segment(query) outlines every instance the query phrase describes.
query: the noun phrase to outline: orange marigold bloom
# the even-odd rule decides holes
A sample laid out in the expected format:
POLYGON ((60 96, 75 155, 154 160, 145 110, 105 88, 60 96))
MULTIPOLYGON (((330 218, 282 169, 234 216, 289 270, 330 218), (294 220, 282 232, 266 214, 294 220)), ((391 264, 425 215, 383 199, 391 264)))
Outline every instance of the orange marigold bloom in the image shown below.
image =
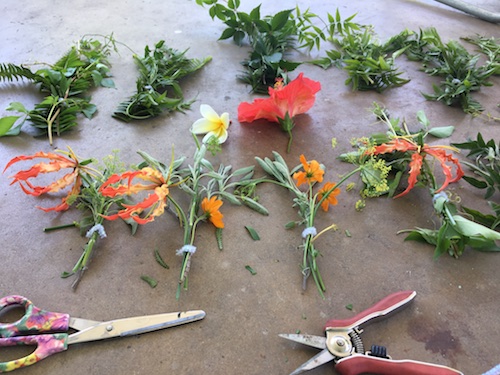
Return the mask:
POLYGON ((302 164, 304 171, 300 171, 293 174, 293 178, 297 180, 297 187, 305 183, 322 182, 323 180, 324 171, 321 167, 319 163, 315 160, 308 162, 303 154, 300 155, 300 160, 302 164))
POLYGON ((272 122, 278 122, 285 119, 288 115, 290 119, 299 114, 305 113, 314 105, 315 99, 315 94, 322 88, 319 82, 303 77, 303 73, 300 73, 298 77, 286 85, 282 85, 282 81, 278 81, 274 88, 270 86, 268 90, 270 97, 265 99, 256 99, 251 103, 244 102, 239 105, 238 110, 238 122, 252 122, 258 119, 265 119, 272 122))
POLYGON ((441 187, 434 192, 436 193, 441 192, 451 183, 456 182, 462 178, 464 174, 458 159, 449 154, 445 151, 446 146, 431 146, 427 144, 421 146, 412 141, 401 138, 395 138, 389 142, 376 147, 369 153, 375 155, 399 151, 405 152, 410 151, 415 151, 411 156, 410 168, 408 182, 408 187, 401 193, 393 198, 397 198, 406 195, 416 184, 421 171, 424 159, 426 155, 430 155, 439 161, 444 175, 445 175, 445 180, 441 187), (453 166, 455 166, 456 171, 453 177, 453 166), (450 166, 448 162, 452 164, 450 166))
POLYGON ((331 182, 326 182, 318 193, 317 198, 319 202, 325 197, 321 204, 322 209, 326 212, 328 211, 330 205, 334 206, 338 204, 336 196, 340 194, 340 188, 335 188, 336 184, 331 182))
POLYGON ((144 224, 153 221, 155 217, 159 216, 163 213, 167 203, 167 198, 169 193, 168 182, 162 174, 162 173, 150 167, 145 167, 140 170, 126 172, 120 175, 116 174, 110 176, 108 180, 103 183, 100 189, 101 195, 109 197, 114 197, 118 195, 126 195, 135 194, 141 191, 153 190, 155 194, 150 194, 141 202, 134 205, 129 205, 123 204, 124 209, 113 215, 103 217, 109 220, 115 220, 119 218, 126 219, 132 219, 140 224, 144 224), (150 184, 132 183, 135 178, 152 183, 150 184), (138 216, 147 209, 150 209, 144 217, 138 216), (128 180, 128 184, 120 184, 113 186, 123 180, 128 180))
POLYGON ((38 159, 48 159, 50 162, 41 162, 34 165, 29 169, 20 171, 13 175, 11 185, 17 182, 25 193, 29 195, 38 196, 50 193, 55 193, 73 184, 70 190, 59 205, 46 208, 36 206, 44 211, 55 211, 57 212, 67 210, 75 199, 79 195, 82 183, 80 175, 81 166, 75 154, 70 150, 67 157, 60 154, 52 153, 38 152, 33 155, 20 155, 10 160, 7 164, 3 172, 17 162, 38 159), (71 169, 71 171, 55 181, 45 186, 34 185, 30 180, 35 178, 42 174, 57 172, 67 168, 71 169))
POLYGON ((223 218, 223 214, 219 210, 223 203, 223 201, 218 199, 214 195, 209 199, 205 197, 201 203, 201 208, 209 220, 217 228, 224 228, 223 218))

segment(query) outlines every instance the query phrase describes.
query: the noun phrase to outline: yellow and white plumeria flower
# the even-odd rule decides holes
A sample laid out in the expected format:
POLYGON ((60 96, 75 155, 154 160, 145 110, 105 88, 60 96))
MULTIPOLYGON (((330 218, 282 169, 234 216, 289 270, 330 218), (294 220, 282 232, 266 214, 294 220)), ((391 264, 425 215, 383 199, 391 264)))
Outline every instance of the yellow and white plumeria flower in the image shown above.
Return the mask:
POLYGON ((200 104, 200 112, 203 118, 199 119, 193 123, 191 131, 195 134, 206 134, 204 138, 203 137, 203 142, 207 142, 212 136, 216 136, 220 144, 224 143, 228 136, 227 130, 230 124, 229 114, 227 112, 223 113, 219 116, 211 106, 206 104, 200 104))

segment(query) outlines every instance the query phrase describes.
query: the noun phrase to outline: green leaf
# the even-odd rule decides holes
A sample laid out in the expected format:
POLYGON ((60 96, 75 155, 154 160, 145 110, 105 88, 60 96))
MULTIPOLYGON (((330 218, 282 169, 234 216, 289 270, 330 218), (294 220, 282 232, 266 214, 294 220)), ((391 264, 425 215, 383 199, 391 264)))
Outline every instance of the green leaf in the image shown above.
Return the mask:
POLYGON ((251 266, 247 265, 246 264, 245 269, 248 270, 251 274, 252 276, 257 274, 257 273, 251 266))
POLYGON ((6 109, 6 110, 11 111, 15 111, 27 114, 29 112, 22 103, 18 102, 12 102, 6 109))
POLYGON ((164 261, 159 252, 158 249, 155 249, 154 252, 155 258, 157 262, 161 266, 166 269, 170 269, 169 268, 168 264, 164 261))
POLYGON ((234 28, 233 28, 230 27, 225 29, 219 38, 219 40, 223 40, 228 39, 234 35, 236 31, 234 28))
POLYGON ((479 236, 492 241, 500 240, 500 233, 465 218, 459 215, 454 215, 453 218, 456 224, 455 228, 462 234, 469 237, 477 237, 479 236))
POLYGON ((260 237, 256 230, 251 227, 247 226, 245 226, 245 230, 246 229, 253 240, 256 241, 260 240, 260 237))
POLYGON ((249 197, 241 196, 243 203, 244 204, 250 208, 263 215, 267 216, 269 215, 269 211, 262 205, 249 197))
POLYGON ((0 138, 1 136, 12 135, 18 135, 20 132, 20 128, 21 126, 14 127, 15 122, 22 116, 5 116, 7 117, 0 118, 0 138))
POLYGON ((100 83, 100 86, 108 88, 115 88, 115 84, 113 80, 110 78, 103 78, 100 83))
POLYGON ((284 27, 288 20, 290 15, 293 10, 294 9, 289 9, 291 10, 286 10, 278 12, 276 15, 274 15, 271 21, 271 26, 273 31, 279 30, 284 27))
POLYGON ((436 127, 429 130, 428 131, 429 134, 435 137, 440 138, 446 138, 450 136, 451 136, 455 129, 455 127, 453 126, 445 126, 443 127, 436 127))
POLYGON ((157 286, 158 282, 158 281, 151 277, 144 275, 142 275, 141 278, 144 281, 148 283, 151 288, 155 288, 157 286))

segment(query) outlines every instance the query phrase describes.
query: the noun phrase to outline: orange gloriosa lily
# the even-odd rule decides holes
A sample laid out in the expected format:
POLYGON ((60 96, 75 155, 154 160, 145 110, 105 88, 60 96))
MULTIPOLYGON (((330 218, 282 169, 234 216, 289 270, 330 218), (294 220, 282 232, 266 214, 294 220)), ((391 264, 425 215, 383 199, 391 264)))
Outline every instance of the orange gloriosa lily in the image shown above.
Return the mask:
POLYGON ((340 194, 340 188, 335 188, 336 184, 331 182, 326 182, 318 193, 317 197, 318 201, 322 200, 321 205, 322 209, 326 212, 328 211, 330 205, 334 206, 338 204, 336 196, 340 194))
POLYGON ((427 154, 432 156, 439 161, 443 172, 445 176, 445 180, 441 187, 434 192, 437 193, 445 189, 451 183, 456 182, 462 178, 464 174, 458 159, 446 153, 445 146, 431 146, 427 144, 421 146, 412 141, 402 138, 395 138, 389 142, 375 147, 370 153, 374 155, 383 154, 398 151, 404 152, 415 151, 411 156, 411 160, 409 164, 410 168, 408 182, 408 187, 401 193, 394 198, 397 198, 406 195, 416 184, 421 171, 424 159, 427 154), (453 177, 453 166, 455 166, 456 171, 453 177))
POLYGON ((310 184, 316 182, 322 182, 323 180, 324 171, 321 167, 319 163, 315 160, 308 162, 303 154, 299 156, 302 164, 304 171, 300 171, 293 174, 293 178, 297 180, 297 187, 304 183, 308 183, 310 184))
POLYGON ((110 176, 108 180, 103 183, 100 189, 101 195, 109 197, 114 197, 118 195, 128 195, 135 194, 141 191, 153 190, 155 194, 150 194, 141 202, 134 205, 129 205, 123 204, 124 209, 113 215, 103 217, 109 220, 115 220, 119 218, 125 219, 132 219, 140 224, 144 224, 153 221, 155 217, 159 216, 163 213, 166 206, 166 201, 169 193, 168 182, 162 174, 162 173, 150 167, 145 167, 140 170, 126 172, 120 175, 116 174, 110 176), (135 178, 152 183, 150 184, 132 183, 135 178), (150 210, 145 217, 139 216, 143 211, 149 208, 150 210), (118 184, 124 180, 128 180, 128 184, 118 184))
POLYGON ((256 99, 251 103, 244 102, 239 105, 238 110, 238 121, 243 122, 252 122, 258 119, 265 119, 272 122, 279 122, 288 116, 290 119, 299 114, 307 112, 313 105, 315 101, 315 94, 322 88, 319 82, 304 77, 302 72, 297 78, 286 85, 282 85, 282 81, 278 81, 274 88, 269 86, 269 98, 263 99, 256 99))
POLYGON ((40 162, 34 165, 30 169, 20 171, 13 175, 11 185, 17 182, 26 194, 36 196, 40 196, 49 193, 55 193, 73 184, 71 189, 59 205, 47 208, 36 206, 46 212, 53 211, 60 212, 68 209, 80 192, 82 182, 80 172, 82 168, 75 154, 70 150, 67 157, 60 154, 49 152, 38 152, 33 155, 20 155, 10 160, 7 164, 3 172, 17 162, 38 159, 48 159, 50 162, 40 162), (45 186, 34 185, 30 180, 40 175, 59 171, 67 168, 71 168, 71 171, 55 181, 45 186))
POLYGON ((217 199, 214 195, 209 199, 205 197, 201 203, 201 208, 211 223, 217 228, 224 228, 223 215, 220 211, 220 207, 221 207, 224 201, 217 199))

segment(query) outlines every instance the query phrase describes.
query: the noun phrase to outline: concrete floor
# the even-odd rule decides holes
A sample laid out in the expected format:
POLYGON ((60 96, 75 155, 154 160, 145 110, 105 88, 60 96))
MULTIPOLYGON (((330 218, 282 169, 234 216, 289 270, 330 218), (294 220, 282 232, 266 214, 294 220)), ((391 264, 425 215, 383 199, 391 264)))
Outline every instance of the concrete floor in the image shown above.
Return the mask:
MULTIPOLYGON (((225 205, 224 251, 218 251, 209 226, 201 226, 196 240, 199 250, 191 265, 189 290, 177 301, 175 295, 180 262, 174 251, 181 246, 181 232, 167 215, 143 227, 131 238, 123 222, 106 223, 108 238, 99 242, 96 256, 76 292, 70 290, 72 280, 59 278, 61 272, 70 269, 79 257, 85 241, 75 229, 44 234, 43 227, 70 222, 79 217, 73 210, 63 214, 45 213, 33 207, 40 202, 9 184, 8 173, 0 177, 0 226, 2 230, 0 296, 15 294, 27 296, 38 306, 84 318, 98 320, 191 309, 203 309, 208 314, 203 321, 135 337, 71 346, 69 350, 19 372, 25 374, 250 374, 288 374, 317 352, 279 338, 277 334, 300 332, 321 335, 325 320, 347 318, 394 291, 412 289, 419 293, 410 307, 387 320, 368 327, 364 335, 365 346, 385 344, 394 359, 411 359, 448 365, 469 374, 481 374, 496 365, 500 359, 498 274, 500 255, 467 251, 458 261, 446 255, 433 261, 431 246, 403 241, 397 230, 433 226, 432 210, 426 191, 416 190, 402 199, 373 199, 362 213, 354 211, 357 193, 342 193, 333 212, 318 218, 318 228, 336 222, 340 229, 317 240, 323 255, 319 264, 327 286, 326 299, 321 299, 311 281, 306 292, 301 289, 300 260, 300 230, 286 231, 283 225, 296 217, 290 195, 270 185, 261 188, 261 201, 271 212, 267 218, 246 209, 225 205), (162 269, 153 258, 153 249, 158 248, 171 269, 162 269), (139 279, 144 273, 160 281, 155 290, 139 279), (253 242, 243 226, 255 227, 262 240, 253 242), (258 272, 253 276, 244 268, 248 264, 258 272), (345 309, 351 303, 354 311, 345 309)), ((125 124, 110 117, 117 104, 135 90, 136 71, 129 50, 123 48, 111 58, 116 89, 96 89, 92 94, 99 111, 94 120, 81 119, 78 129, 57 139, 51 148, 46 139, 34 139, 27 124, 21 136, 0 139, 0 168, 14 156, 70 146, 79 156, 101 158, 118 149, 124 163, 139 163, 138 149, 168 161, 173 143, 177 154, 192 155, 194 146, 186 130, 199 116, 198 105, 207 102, 219 112, 228 111, 233 120, 228 140, 217 160, 238 167, 254 164, 254 156, 268 157, 275 149, 294 165, 300 153, 323 162, 333 177, 350 171, 350 166, 335 159, 341 152, 350 151, 349 139, 383 130, 368 109, 374 101, 384 104, 395 115, 413 121, 416 112, 423 109, 434 126, 455 125, 457 130, 449 142, 461 142, 481 131, 485 139, 498 138, 498 123, 470 117, 460 110, 425 100, 419 92, 429 92, 432 81, 403 57, 397 62, 412 83, 383 93, 353 92, 344 85, 345 73, 335 68, 327 71, 305 65, 296 70, 323 84, 315 105, 307 114, 298 118, 291 153, 285 153, 286 136, 276 126, 263 123, 242 126, 236 121, 238 103, 254 99, 248 88, 235 80, 248 50, 217 40, 224 27, 193 1, 171 0, 161 2, 149 0, 93 2, 78 0, 72 2, 3 0, 0 6, 2 36, 0 62, 27 63, 38 61, 53 62, 84 34, 111 34, 138 53, 163 38, 171 48, 189 49, 189 57, 213 56, 213 61, 183 84, 186 96, 198 98, 191 111, 167 115, 142 123, 125 124), (339 145, 332 152, 330 138, 337 137, 339 145)), ((299 0, 298 5, 322 15, 339 7, 343 17, 358 12, 357 22, 372 25, 382 40, 403 30, 436 27, 444 40, 477 34, 500 37, 500 28, 430 0, 395 0, 328 2, 299 0)), ((41 98, 28 84, 0 84, 0 116, 9 115, 3 110, 13 101, 23 102, 29 108, 41 98)), ((482 194, 462 182, 452 186, 469 206, 487 210, 482 194)), ((498 118, 499 79, 494 79, 495 86, 483 90, 475 96, 498 118)), ((294 1, 265 2, 262 15, 295 6, 294 1)), ((317 375, 335 373, 331 364, 310 372, 317 375)), ((499 13, 498 1, 491 0, 480 4, 499 13)), ((241 1, 246 12, 257 5, 258 1, 241 1)))

